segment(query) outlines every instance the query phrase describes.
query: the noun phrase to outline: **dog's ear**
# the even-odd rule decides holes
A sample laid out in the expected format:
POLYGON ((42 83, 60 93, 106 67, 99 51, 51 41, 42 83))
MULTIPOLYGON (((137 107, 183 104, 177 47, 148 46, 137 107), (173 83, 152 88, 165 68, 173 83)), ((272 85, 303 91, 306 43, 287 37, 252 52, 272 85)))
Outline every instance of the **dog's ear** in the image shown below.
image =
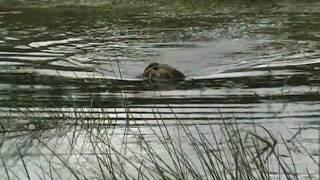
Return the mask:
POLYGON ((157 62, 153 62, 151 63, 146 67, 144 71, 148 70, 147 69, 156 67, 156 69, 159 65, 159 63, 157 62))

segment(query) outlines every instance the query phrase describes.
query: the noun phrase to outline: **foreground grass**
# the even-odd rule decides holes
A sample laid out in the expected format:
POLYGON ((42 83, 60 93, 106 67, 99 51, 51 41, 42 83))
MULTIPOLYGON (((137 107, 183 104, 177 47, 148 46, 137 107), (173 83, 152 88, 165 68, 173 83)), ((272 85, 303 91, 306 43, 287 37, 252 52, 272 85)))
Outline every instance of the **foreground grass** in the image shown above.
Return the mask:
MULTIPOLYGON (((108 113, 102 113, 100 119, 95 119, 83 110, 74 111, 75 122, 71 125, 64 125, 57 129, 53 127, 53 140, 48 140, 48 134, 44 136, 50 128, 45 130, 38 127, 40 131, 31 131, 32 136, 27 136, 26 142, 39 144, 35 147, 43 149, 36 154, 41 159, 36 167, 30 163, 34 157, 27 157, 26 143, 22 144, 20 139, 16 146, 18 159, 22 163, 19 171, 24 173, 19 175, 7 165, 6 158, 2 156, 3 169, 7 179, 116 179, 212 179, 252 180, 279 179, 301 179, 301 174, 295 163, 293 152, 289 147, 291 145, 289 141, 278 135, 277 136, 263 126, 253 124, 243 127, 235 121, 228 121, 221 118, 220 123, 203 125, 182 121, 177 117, 174 123, 163 121, 160 114, 155 111, 153 120, 142 123, 131 118, 129 110, 127 114, 127 119, 122 122, 108 120, 108 113)), ((303 175, 304 179, 315 179, 315 174, 308 173, 303 175)), ((70 118, 66 118, 58 124, 65 123, 70 118)), ((306 157, 313 158, 311 154, 306 153, 306 157)))

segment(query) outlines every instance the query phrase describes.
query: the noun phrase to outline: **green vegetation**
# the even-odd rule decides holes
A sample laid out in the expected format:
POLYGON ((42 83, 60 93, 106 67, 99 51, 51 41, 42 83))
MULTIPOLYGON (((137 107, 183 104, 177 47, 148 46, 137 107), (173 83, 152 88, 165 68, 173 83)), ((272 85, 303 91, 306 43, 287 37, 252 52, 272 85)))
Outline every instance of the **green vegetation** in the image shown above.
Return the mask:
POLYGON ((84 0, 86 1, 72 0, 63 1, 56 0, 44 1, 46 0, 40 1, 12 0, 0 0, 0 4, 3 6, 22 6, 20 7, 29 6, 51 7, 54 6, 95 6, 99 7, 104 6, 109 6, 113 8, 121 7, 144 6, 162 6, 164 5, 169 7, 182 8, 192 8, 207 7, 205 8, 211 7, 215 7, 224 4, 236 3, 243 4, 250 4, 258 2, 265 2, 269 3, 273 0, 243 0, 239 1, 235 0, 129 0, 131 1, 125 0, 84 0))
MULTIPOLYGON (((75 119, 71 122, 69 118, 57 112, 57 116, 49 117, 55 118, 54 125, 38 117, 34 119, 37 123, 24 144, 20 141, 17 145, 18 154, 22 163, 25 177, 17 176, 5 163, 4 159, 2 159, 7 178, 12 180, 15 176, 19 179, 33 179, 32 174, 36 171, 27 160, 22 148, 31 142, 50 152, 39 155, 46 162, 40 162, 43 179, 65 179, 66 173, 58 170, 62 168, 67 171, 73 179, 160 179, 166 180, 171 179, 179 179, 183 180, 190 179, 216 179, 249 180, 286 179, 302 179, 295 165, 293 150, 288 147, 293 144, 297 147, 294 151, 304 151, 305 147, 292 143, 294 138, 287 140, 280 136, 276 137, 272 132, 262 126, 254 124, 243 127, 235 121, 228 121, 223 119, 217 124, 198 124, 176 119, 173 125, 161 119, 161 114, 154 112, 154 121, 142 123, 130 117, 130 112, 126 111, 127 117, 124 122, 110 120, 108 114, 102 109, 89 112, 83 109, 73 109, 75 119), (48 138, 48 133, 51 129, 62 139, 68 139, 70 144, 61 144, 57 141, 53 147, 48 138), (63 150, 68 146, 69 150, 65 153, 56 149, 59 143, 63 150), (95 119, 94 113, 100 112, 100 119, 95 119)), ((307 179, 314 179, 314 174, 307 173, 307 179)), ((308 152, 306 157, 313 158, 308 152)), ((30 111, 35 117, 37 113, 30 111)))

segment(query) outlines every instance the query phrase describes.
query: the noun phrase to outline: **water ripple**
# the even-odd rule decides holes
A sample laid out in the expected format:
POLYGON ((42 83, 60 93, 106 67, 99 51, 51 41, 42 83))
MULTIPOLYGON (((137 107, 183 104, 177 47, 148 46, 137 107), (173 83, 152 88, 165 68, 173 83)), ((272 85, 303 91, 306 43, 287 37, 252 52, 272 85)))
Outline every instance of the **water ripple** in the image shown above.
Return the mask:
POLYGON ((55 40, 47 41, 33 42, 29 43, 29 46, 32 47, 37 48, 41 47, 45 47, 53 45, 62 44, 68 44, 72 42, 75 42, 83 40, 79 38, 67 38, 69 39, 55 40))

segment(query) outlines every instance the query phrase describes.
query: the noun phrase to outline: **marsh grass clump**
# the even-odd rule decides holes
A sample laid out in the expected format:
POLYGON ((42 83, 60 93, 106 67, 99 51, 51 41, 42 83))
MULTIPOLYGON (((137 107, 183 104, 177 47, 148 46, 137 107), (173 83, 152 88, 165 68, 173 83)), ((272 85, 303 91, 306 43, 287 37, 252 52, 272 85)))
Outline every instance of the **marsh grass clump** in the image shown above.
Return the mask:
MULTIPOLYGON (((57 142, 53 147, 49 140, 44 140, 39 136, 33 138, 56 159, 48 158, 46 154, 41 154, 51 168, 57 169, 52 177, 58 176, 62 178, 67 174, 75 179, 88 179, 93 178, 104 179, 210 179, 254 180, 279 179, 301 179, 295 165, 293 155, 286 140, 280 136, 276 137, 271 131, 260 125, 253 124, 245 127, 236 121, 228 121, 223 119, 217 124, 199 124, 195 122, 191 124, 177 118, 174 124, 166 122, 155 110, 153 120, 141 122, 133 119, 129 109, 125 109, 126 117, 121 121, 108 120, 107 112, 101 110, 105 116, 100 116, 100 120, 95 120, 94 112, 75 110, 76 124, 70 126, 69 130, 61 138, 68 139, 69 145, 68 155, 57 150, 57 142), (57 165, 64 168, 67 173, 59 172, 57 165)), ((20 149, 19 154, 28 178, 32 179, 28 162, 20 149)), ((42 167, 43 174, 51 174, 42 167)), ((7 175, 10 180, 10 171, 7 175)), ((311 180, 313 175, 309 174, 311 180)), ((63 148, 67 148, 65 143, 63 148)))

